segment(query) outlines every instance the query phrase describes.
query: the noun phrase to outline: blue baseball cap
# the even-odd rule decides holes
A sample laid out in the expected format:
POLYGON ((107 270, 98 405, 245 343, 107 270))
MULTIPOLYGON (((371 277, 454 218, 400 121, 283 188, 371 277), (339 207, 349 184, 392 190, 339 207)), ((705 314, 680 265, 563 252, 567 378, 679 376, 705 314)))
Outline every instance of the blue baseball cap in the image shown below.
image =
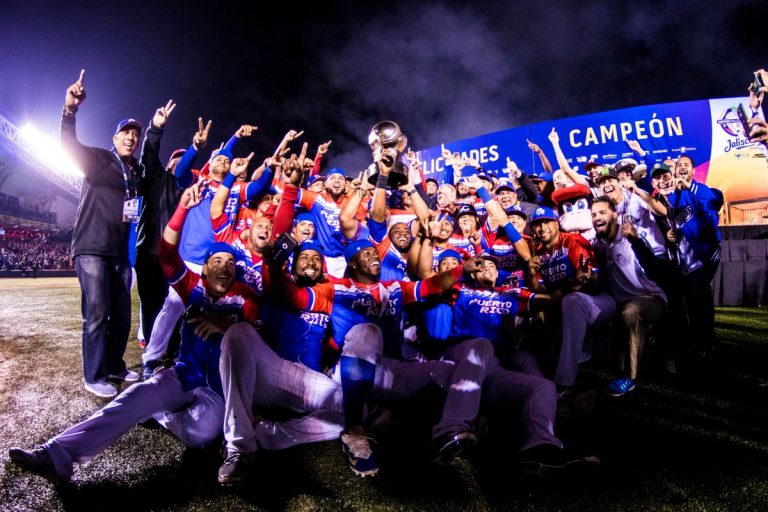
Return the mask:
POLYGON ((326 176, 320 175, 314 175, 309 178, 307 182, 307 186, 312 186, 315 182, 319 181, 323 181, 323 183, 326 179, 326 176))
POLYGON ((303 221, 308 221, 313 223, 314 225, 315 220, 314 216, 309 212, 304 211, 296 215, 293 222, 293 226, 295 226, 299 223, 303 221))
POLYGON ((114 135, 117 135, 119 132, 133 128, 137 129, 140 135, 143 131, 143 127, 140 122, 132 118, 127 118, 129 119, 124 119, 119 122, 116 129, 114 135))
POLYGON ((223 242, 214 242, 209 245, 204 258, 204 262, 208 263, 207 262, 210 258, 212 256, 217 253, 224 252, 231 254, 233 258, 237 259, 237 254, 234 248, 230 244, 223 242))
POLYGON ((369 247, 375 247, 373 243, 368 240, 356 240, 347 246, 344 251, 344 257, 346 262, 349 263, 352 258, 359 252, 369 247))
POLYGON ((461 265, 462 261, 462 255, 457 251, 453 249, 448 249, 442 252, 441 252, 438 258, 438 266, 445 258, 455 258, 461 265))
POLYGON ((231 162, 234 158, 231 152, 225 148, 220 148, 222 149, 217 149, 212 152, 209 161, 211 161, 217 157, 217 156, 222 155, 228 158, 231 162))
POLYGON ((557 222, 558 218, 554 211, 550 208, 545 206, 540 206, 535 209, 530 218, 529 224, 533 224, 539 221, 543 221, 548 220, 557 222))
POLYGON ((553 178, 553 177, 552 173, 547 172, 543 172, 536 175, 532 176, 529 178, 533 181, 537 180, 551 182, 553 178))
POLYGON ((340 174, 344 177, 346 178, 347 177, 346 173, 343 169, 335 167, 330 169, 326 172, 326 178, 329 177, 334 174, 340 174))
POLYGON ((517 215, 523 218, 523 219, 527 219, 527 215, 522 209, 519 205, 513 205, 506 209, 505 212, 508 215, 517 215))
POLYGON ((314 240, 312 239, 307 239, 299 244, 294 251, 294 257, 297 257, 300 253, 309 250, 317 251, 324 260, 323 248, 314 240))

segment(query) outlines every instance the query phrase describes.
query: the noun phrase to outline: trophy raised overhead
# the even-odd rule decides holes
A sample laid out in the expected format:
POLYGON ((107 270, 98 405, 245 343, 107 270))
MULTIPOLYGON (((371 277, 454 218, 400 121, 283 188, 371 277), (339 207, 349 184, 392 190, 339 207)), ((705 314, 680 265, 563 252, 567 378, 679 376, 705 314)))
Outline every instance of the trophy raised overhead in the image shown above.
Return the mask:
MULTIPOLYGON (((386 120, 375 124, 369 133, 368 142, 373 152, 375 160, 381 159, 381 163, 387 166, 392 166, 387 184, 388 188, 396 188, 408 183, 407 169, 402 162, 400 156, 407 146, 408 140, 398 124, 393 121, 386 120)), ((375 163, 371 166, 367 179, 368 182, 375 185, 379 176, 378 167, 375 163)))

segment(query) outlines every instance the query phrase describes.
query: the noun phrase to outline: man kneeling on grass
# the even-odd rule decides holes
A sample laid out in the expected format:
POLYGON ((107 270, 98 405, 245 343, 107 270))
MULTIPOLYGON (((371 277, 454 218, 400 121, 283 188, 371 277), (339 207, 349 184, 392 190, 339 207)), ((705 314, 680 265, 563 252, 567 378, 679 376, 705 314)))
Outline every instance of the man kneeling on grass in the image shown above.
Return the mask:
POLYGON ((44 444, 31 450, 11 448, 9 452, 11 460, 24 469, 41 475, 58 485, 68 482, 72 475, 74 462, 84 463, 113 444, 135 424, 153 418, 176 435, 187 446, 202 446, 221 436, 224 413, 224 405, 219 366, 220 345, 223 334, 232 323, 245 321, 255 325, 258 321, 259 310, 255 294, 247 285, 235 282, 234 251, 228 244, 212 243, 207 253, 201 276, 189 270, 177 252, 182 227, 188 210, 200 201, 198 188, 192 187, 184 192, 179 206, 164 231, 159 250, 165 276, 183 300, 188 309, 183 327, 179 361, 173 368, 159 367, 150 379, 128 388, 105 407, 86 420, 62 432, 44 444))

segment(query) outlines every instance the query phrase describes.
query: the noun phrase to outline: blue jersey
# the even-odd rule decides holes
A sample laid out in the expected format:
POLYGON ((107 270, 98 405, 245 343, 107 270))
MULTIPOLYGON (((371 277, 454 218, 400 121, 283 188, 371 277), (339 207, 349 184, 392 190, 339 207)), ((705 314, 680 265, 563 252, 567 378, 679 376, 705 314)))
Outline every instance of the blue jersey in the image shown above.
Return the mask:
POLYGON ((328 257, 338 257, 343 255, 344 245, 343 247, 339 216, 341 209, 341 201, 335 202, 328 193, 317 193, 301 189, 298 194, 297 203, 313 215, 315 227, 315 239, 324 249, 324 255, 328 257))
MULTIPOLYGON (((712 189, 694 180, 691 184, 690 189, 677 190, 668 196, 668 200, 672 207, 671 217, 674 221, 675 227, 681 231, 687 243, 688 249, 692 254, 682 254, 681 249, 685 248, 685 244, 681 243, 677 245, 681 253, 677 256, 681 263, 691 261, 693 256, 705 265, 715 264, 719 262, 721 245, 718 227, 718 211, 722 204, 722 199, 713 193, 712 189)), ((686 273, 693 268, 682 268, 686 273)))
POLYGON ((477 289, 463 285, 459 290, 454 306, 449 340, 457 342, 472 338, 482 337, 488 339, 495 347, 504 341, 510 332, 514 316, 528 311, 536 295, 525 289, 514 288, 495 290, 477 289))
POLYGON ((236 229, 230 218, 226 213, 222 213, 219 217, 212 219, 212 225, 215 241, 228 243, 235 249, 236 255, 235 262, 237 269, 237 278, 249 285, 256 293, 259 297, 263 294, 262 273, 262 267, 263 259, 260 255, 252 253, 246 246, 241 237, 243 230, 236 229))
POLYGON ((167 280, 179 294, 187 309, 182 328, 182 338, 176 370, 183 387, 187 391, 202 386, 207 386, 223 397, 221 378, 219 371, 220 345, 223 335, 219 333, 211 335, 206 341, 195 334, 194 327, 185 320, 208 314, 213 314, 228 317, 230 324, 243 321, 248 321, 255 325, 259 325, 259 311, 257 299, 253 291, 246 285, 235 282, 227 293, 215 300, 208 296, 203 278, 187 268, 177 252, 177 248, 160 239, 159 254, 167 280))
POLYGON ((394 247, 388 235, 387 223, 382 222, 378 222, 371 219, 368 222, 368 228, 370 232, 370 240, 376 247, 380 257, 381 265, 381 273, 380 277, 381 281, 388 281, 395 280, 410 281, 407 272, 407 257, 394 247))

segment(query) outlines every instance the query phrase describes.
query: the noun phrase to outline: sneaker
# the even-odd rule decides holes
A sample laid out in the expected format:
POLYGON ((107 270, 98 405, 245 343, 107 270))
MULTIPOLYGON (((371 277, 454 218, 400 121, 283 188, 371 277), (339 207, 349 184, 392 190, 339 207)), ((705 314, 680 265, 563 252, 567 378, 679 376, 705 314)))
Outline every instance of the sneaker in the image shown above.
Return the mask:
POLYGON ((101 380, 93 383, 85 382, 84 386, 87 391, 99 397, 106 398, 113 398, 118 395, 118 390, 111 384, 105 380, 101 380))
POLYGON ((110 374, 109 377, 110 379, 119 380, 127 382, 137 382, 139 379, 139 374, 127 369, 117 374, 110 374))
POLYGON ((150 360, 143 364, 142 370, 142 374, 143 380, 147 380, 153 376, 157 372, 158 368, 163 368, 164 366, 162 360, 150 360))
POLYGON ((609 396, 616 397, 620 397, 625 395, 634 389, 635 389, 636 385, 635 380, 628 378, 619 378, 611 382, 606 386, 605 391, 609 396))
POLYGON ((249 466, 254 458, 254 454, 227 450, 227 454, 218 471, 218 482, 223 486, 232 486, 240 484, 244 480, 247 475, 249 466))
POLYGON ((376 475, 380 468, 368 442, 374 440, 368 436, 347 433, 341 435, 341 444, 344 455, 351 470, 356 474, 363 477, 372 476, 376 475))
POLYGON ((576 455, 566 450, 550 444, 542 444, 525 450, 520 453, 519 460, 519 465, 521 472, 531 475, 543 477, 548 476, 568 468, 583 468, 599 466, 600 462, 599 457, 592 455, 576 455))
POLYGON ((476 445, 477 441, 477 437, 471 432, 465 431, 445 434, 434 440, 433 447, 436 455, 434 459, 435 463, 449 463, 463 454, 470 448, 476 445))
POLYGON ((25 470, 39 475, 45 478, 57 486, 65 484, 69 481, 68 477, 57 472, 49 454, 43 447, 37 447, 31 450, 26 450, 14 447, 9 450, 9 457, 16 465, 25 470))

